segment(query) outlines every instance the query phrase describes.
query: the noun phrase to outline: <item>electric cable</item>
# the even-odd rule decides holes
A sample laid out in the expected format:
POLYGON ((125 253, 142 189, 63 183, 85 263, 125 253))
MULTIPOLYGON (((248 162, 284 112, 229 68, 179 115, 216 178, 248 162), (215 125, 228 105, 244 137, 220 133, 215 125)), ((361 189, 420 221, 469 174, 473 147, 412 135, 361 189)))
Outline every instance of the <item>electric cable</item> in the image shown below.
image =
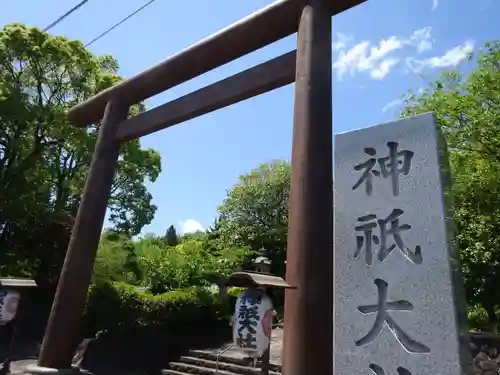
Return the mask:
POLYGON ((81 7, 86 3, 88 2, 88 0, 84 0, 82 1, 67 12, 61 16, 43 30, 45 32, 46 32, 55 26, 62 21, 72 13, 77 10, 81 7))
POLYGON ((89 46, 97 41, 122 24, 131 18, 151 4, 157 0, 151 0, 136 10, 120 21, 98 36, 85 45, 85 47, 89 47, 89 46))

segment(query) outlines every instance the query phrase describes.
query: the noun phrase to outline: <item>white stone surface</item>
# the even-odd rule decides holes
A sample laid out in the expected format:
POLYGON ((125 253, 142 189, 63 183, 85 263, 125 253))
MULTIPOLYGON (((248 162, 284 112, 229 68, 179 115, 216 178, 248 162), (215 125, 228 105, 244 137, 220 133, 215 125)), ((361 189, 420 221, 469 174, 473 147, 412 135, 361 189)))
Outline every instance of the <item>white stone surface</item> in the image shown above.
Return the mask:
MULTIPOLYGON (((335 374, 340 375, 372 374, 383 375, 456 375, 464 373, 468 362, 463 350, 468 351, 462 289, 456 281, 452 247, 448 244, 450 232, 443 189, 446 185, 445 159, 440 152, 439 137, 432 113, 337 135, 335 139, 335 273, 335 374), (395 208, 404 212, 399 218, 399 226, 409 224, 411 228, 400 232, 404 244, 413 251, 417 245, 421 246, 422 262, 414 264, 397 247, 382 261, 378 260, 379 246, 372 242, 373 256, 371 265, 366 265, 365 248, 361 250, 358 259, 353 259, 357 246, 356 235, 364 236, 363 232, 356 233, 357 218, 374 213, 378 219, 385 219, 395 208), (364 183, 354 190, 352 189, 363 173, 352 168, 370 158, 363 149, 370 147, 376 149, 376 158, 389 156, 388 142, 398 142, 398 151, 408 150, 413 152, 409 175, 399 174, 399 195, 394 195, 391 177, 372 175, 373 189, 371 195, 367 195, 364 183), (357 308, 362 305, 376 305, 378 300, 376 278, 387 282, 387 301, 405 300, 412 304, 412 310, 388 311, 389 315, 413 341, 425 345, 421 348, 413 342, 413 349, 422 353, 412 353, 404 349, 385 321, 381 330, 371 342, 357 346, 355 342, 365 336, 375 324, 377 312, 362 314, 357 308), (370 369, 370 364, 378 365, 383 371, 370 369)), ((395 245, 394 237, 388 232, 387 246, 395 245)), ((380 238, 379 224, 372 233, 380 238)), ((409 307, 408 303, 399 303, 403 309, 409 307)), ((378 161, 375 170, 381 171, 378 161)))

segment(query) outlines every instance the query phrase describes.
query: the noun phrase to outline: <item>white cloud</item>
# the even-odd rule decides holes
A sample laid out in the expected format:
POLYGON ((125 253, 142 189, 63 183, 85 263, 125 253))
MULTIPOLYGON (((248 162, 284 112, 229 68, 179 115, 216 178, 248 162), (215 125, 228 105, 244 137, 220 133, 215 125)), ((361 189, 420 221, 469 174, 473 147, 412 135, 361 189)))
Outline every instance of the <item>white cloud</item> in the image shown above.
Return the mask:
POLYGON ((401 99, 396 99, 389 102, 382 108, 382 112, 384 113, 388 111, 390 109, 399 106, 403 103, 403 100, 401 99))
POLYGON ((199 231, 204 231, 204 227, 198 222, 192 219, 189 219, 185 221, 179 221, 180 228, 182 234, 193 233, 199 231))
POLYGON ((370 74, 373 79, 382 79, 389 73, 391 68, 396 65, 399 61, 399 59, 394 58, 391 58, 384 60, 380 63, 378 67, 370 71, 370 74))
POLYGON ((332 47, 336 57, 332 66, 337 75, 337 79, 341 80, 347 72, 352 75, 363 72, 370 74, 372 79, 381 79, 388 75, 393 67, 399 63, 400 58, 392 56, 393 53, 406 47, 414 47, 418 53, 422 53, 432 48, 434 41, 431 36, 432 27, 426 27, 414 31, 409 37, 405 38, 393 36, 383 39, 374 44, 366 40, 354 45, 349 50, 347 47, 352 38, 342 34, 337 34, 332 47))
POLYGON ((342 79, 343 75, 347 72, 351 72, 352 75, 358 68, 362 60, 366 59, 366 51, 369 45, 369 41, 365 41, 356 45, 351 49, 346 52, 345 50, 341 50, 337 59, 333 64, 333 68, 337 70, 337 75, 338 79, 342 79))
MULTIPOLYGON (((352 76, 358 73, 367 73, 372 79, 380 80, 386 77, 401 60, 397 55, 398 51, 409 48, 413 48, 417 54, 422 54, 432 49, 435 40, 432 36, 432 27, 425 27, 413 31, 409 37, 402 37, 392 36, 385 38, 374 44, 367 40, 349 46, 352 37, 338 33, 332 46, 335 56, 332 66, 336 73, 337 79, 341 80, 347 74, 352 76)), ((406 62, 408 68, 417 73, 427 68, 452 68, 457 66, 473 52, 475 46, 471 40, 466 42, 447 51, 441 56, 425 58, 407 57, 406 62)))
POLYGON ((338 51, 346 48, 348 44, 353 38, 344 34, 340 33, 337 33, 336 37, 333 43, 332 44, 332 49, 334 52, 338 52, 338 51))
POLYGON ((407 66, 414 72, 417 73, 421 72, 424 68, 453 68, 459 65, 463 61, 468 58, 474 49, 474 45, 472 41, 467 41, 463 44, 455 47, 447 51, 444 55, 440 56, 436 56, 425 59, 416 59, 411 57, 406 59, 407 66))
POLYGON ((433 11, 437 8, 439 4, 439 0, 433 0, 432 5, 432 11, 433 11))
POLYGON ((418 53, 422 53, 432 49, 433 44, 435 41, 431 35, 432 27, 425 27, 414 31, 410 37, 406 42, 408 44, 412 46, 416 47, 418 53))
POLYGON ((369 72, 373 78, 378 79, 383 78, 397 62, 394 58, 386 59, 385 57, 391 52, 401 48, 403 43, 394 36, 382 40, 376 45, 370 48, 370 41, 364 41, 356 45, 349 50, 341 50, 336 60, 333 64, 333 68, 337 70, 337 78, 341 80, 345 73, 349 73, 352 75, 357 72, 369 72))

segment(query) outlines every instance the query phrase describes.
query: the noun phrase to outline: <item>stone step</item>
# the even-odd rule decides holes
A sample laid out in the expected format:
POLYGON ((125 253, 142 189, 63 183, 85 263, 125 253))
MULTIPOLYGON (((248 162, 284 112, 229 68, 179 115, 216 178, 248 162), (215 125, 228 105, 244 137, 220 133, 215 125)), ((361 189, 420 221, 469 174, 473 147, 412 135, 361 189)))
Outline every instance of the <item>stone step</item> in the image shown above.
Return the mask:
POLYGON ((162 370, 161 373, 163 375, 189 375, 189 373, 186 373, 173 370, 169 369, 164 369, 166 370, 162 370))
MULTIPOLYGON (((184 374, 197 375, 242 375, 240 374, 224 370, 199 366, 184 363, 176 362, 171 362, 169 365, 169 370, 173 370, 180 373, 184 374)), ((165 373, 162 369, 162 375, 166 375, 169 373, 165 373)))
MULTIPOLYGON (((217 367, 217 360, 209 360, 204 358, 185 356, 181 357, 179 362, 213 369, 217 368, 220 370, 224 370, 232 372, 243 375, 260 375, 261 368, 256 368, 248 366, 245 366, 229 362, 225 362, 220 360, 217 367)), ((270 369, 269 375, 280 375, 280 372, 275 371, 270 369)))
MULTIPOLYGON (((219 356, 219 362, 232 363, 237 365, 251 367, 252 365, 252 361, 242 355, 238 356, 227 355, 227 351, 226 353, 219 356)), ((189 357, 201 358, 212 361, 217 361, 217 355, 215 352, 208 350, 189 350, 189 357)), ((281 365, 274 363, 270 363, 270 370, 281 374, 281 365)), ((258 363, 256 367, 260 367, 260 363, 258 363)))

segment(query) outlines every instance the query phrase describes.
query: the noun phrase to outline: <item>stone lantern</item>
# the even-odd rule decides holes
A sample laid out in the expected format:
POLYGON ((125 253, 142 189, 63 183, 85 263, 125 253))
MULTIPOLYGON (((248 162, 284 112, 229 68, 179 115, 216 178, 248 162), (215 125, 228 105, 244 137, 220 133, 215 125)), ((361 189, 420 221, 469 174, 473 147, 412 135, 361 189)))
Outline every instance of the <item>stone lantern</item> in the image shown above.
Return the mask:
POLYGON ((256 272, 270 274, 271 268, 271 262, 268 258, 263 256, 258 256, 253 262, 255 269, 256 272))

